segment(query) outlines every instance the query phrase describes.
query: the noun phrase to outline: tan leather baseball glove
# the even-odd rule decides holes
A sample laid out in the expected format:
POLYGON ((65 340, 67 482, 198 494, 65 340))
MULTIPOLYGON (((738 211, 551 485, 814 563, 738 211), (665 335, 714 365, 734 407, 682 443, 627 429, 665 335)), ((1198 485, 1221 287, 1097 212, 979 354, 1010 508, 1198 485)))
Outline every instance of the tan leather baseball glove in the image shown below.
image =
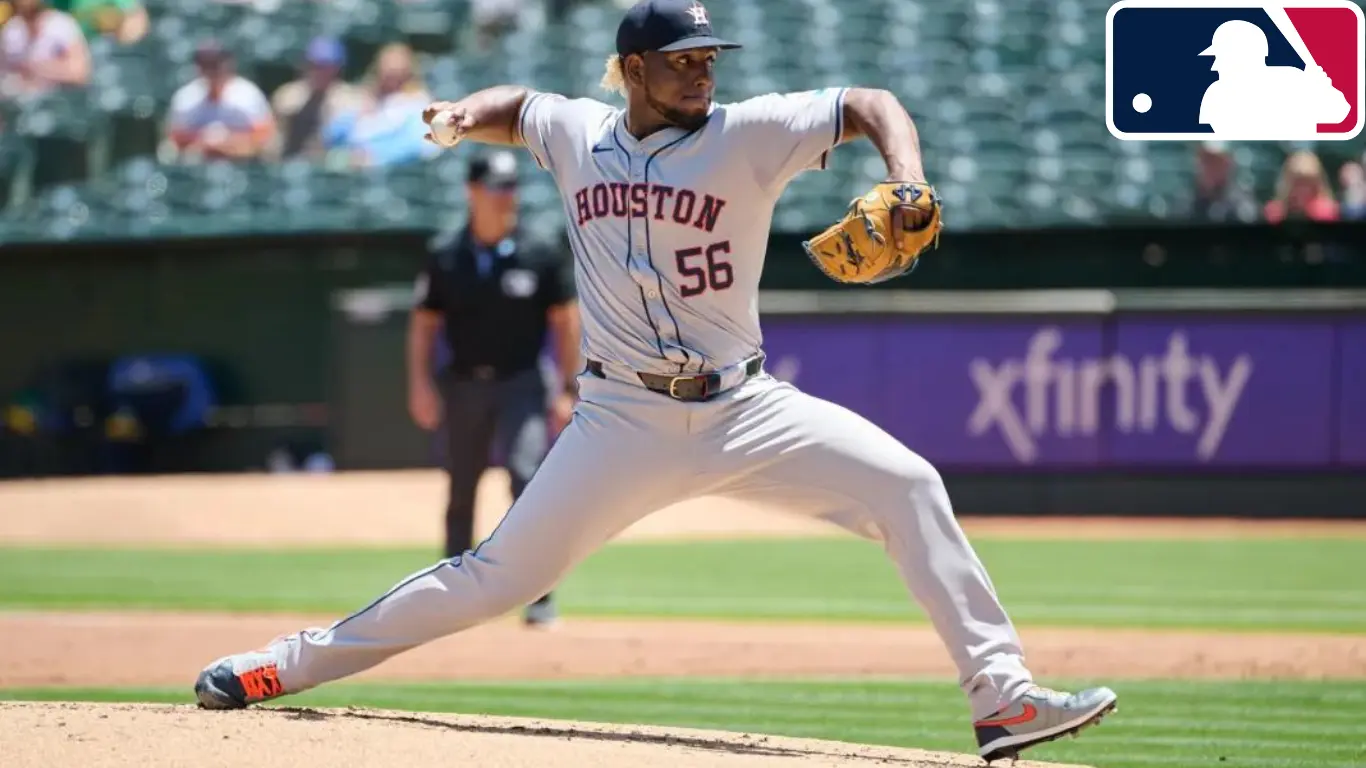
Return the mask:
POLYGON ((888 181, 878 184, 864 196, 854 199, 841 220, 803 244, 814 264, 831 279, 845 283, 868 284, 878 283, 909 272, 915 268, 923 252, 937 245, 942 222, 940 198, 928 183, 888 181))

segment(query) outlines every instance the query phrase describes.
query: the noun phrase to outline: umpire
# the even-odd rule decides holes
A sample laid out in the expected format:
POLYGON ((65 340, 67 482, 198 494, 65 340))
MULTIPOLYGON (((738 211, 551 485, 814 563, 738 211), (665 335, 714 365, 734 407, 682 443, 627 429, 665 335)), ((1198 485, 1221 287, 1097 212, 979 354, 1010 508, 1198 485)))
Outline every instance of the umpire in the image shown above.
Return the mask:
MULTIPOLYGON (((571 259, 562 251, 528 241, 518 230, 517 160, 511 152, 502 150, 473 158, 467 176, 469 219, 456 234, 434 244, 416 286, 417 302, 410 319, 407 342, 408 406, 416 425, 431 432, 444 424, 447 442, 446 467, 449 478, 445 555, 454 558, 472 548, 476 487, 494 448, 505 460, 514 501, 520 495, 546 453, 551 439, 569 422, 581 363, 579 355, 580 327, 571 259), (549 331, 559 374, 550 393, 538 361, 549 331), (450 362, 433 376, 432 351, 443 326, 450 362)), ((549 627, 557 617, 551 593, 526 607, 524 618, 529 627, 549 627)))

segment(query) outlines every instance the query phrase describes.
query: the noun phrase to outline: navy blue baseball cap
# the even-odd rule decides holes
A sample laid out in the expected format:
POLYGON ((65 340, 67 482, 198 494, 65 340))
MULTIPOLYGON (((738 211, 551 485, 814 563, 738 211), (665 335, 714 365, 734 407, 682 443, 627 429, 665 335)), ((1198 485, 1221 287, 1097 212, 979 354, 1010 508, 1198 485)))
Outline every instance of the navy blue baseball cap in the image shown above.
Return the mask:
POLYGON ((698 0, 640 0, 626 12, 617 32, 617 53, 623 57, 648 51, 670 52, 701 48, 733 49, 743 47, 736 43, 717 38, 713 34, 708 11, 698 0))

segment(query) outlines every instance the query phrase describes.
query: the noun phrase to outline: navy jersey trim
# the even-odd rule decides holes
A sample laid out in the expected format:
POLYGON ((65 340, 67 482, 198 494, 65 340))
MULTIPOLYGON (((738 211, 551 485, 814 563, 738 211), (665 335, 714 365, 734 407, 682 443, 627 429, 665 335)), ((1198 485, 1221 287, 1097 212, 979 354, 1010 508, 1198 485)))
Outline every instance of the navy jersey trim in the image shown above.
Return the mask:
MULTIPOLYGON (((643 287, 637 285, 642 309, 654 334, 657 348, 660 357, 669 362, 668 357, 664 350, 661 335, 650 311, 643 287)), ((633 231, 628 209, 627 224, 628 244, 624 262, 624 266, 629 279, 631 275, 631 265, 633 246, 633 231)), ((613 142, 622 154, 629 172, 630 160, 630 155, 621 143, 616 132, 616 124, 614 123, 611 130, 613 142)), ((649 247, 647 233, 647 253, 649 247)))
MULTIPOLYGON (((435 564, 413 574, 398 583, 364 608, 332 624, 323 634, 333 633, 347 623, 364 615, 407 586, 424 577, 432 574, 444 567, 460 568, 463 562, 463 554, 439 561, 435 564)), ((520 498, 513 501, 510 507, 493 531, 470 551, 470 557, 477 558, 480 549, 495 537, 498 531, 512 514, 520 498)), ((304 632, 316 641, 317 636, 313 631, 304 632)))
MULTIPOLYGON (((644 217, 646 233, 646 253, 652 269, 655 273, 661 301, 674 327, 679 349, 684 353, 685 359, 680 365, 679 373, 683 372, 691 361, 691 356, 684 344, 679 325, 668 303, 662 283, 662 277, 654 266, 652 256, 652 244, 650 236, 650 216, 644 217)), ((657 149, 647 158, 644 169, 644 183, 649 184, 650 180, 649 173, 650 165, 657 156, 697 133, 700 128, 691 131, 657 149)))
MULTIPOLYGON (((336 622, 320 634, 324 635, 334 632, 351 621, 359 618, 369 612, 403 588, 424 577, 429 575, 446 566, 459 567, 461 557, 457 557, 440 561, 429 567, 413 574, 401 581, 362 609, 336 622)), ((310 638, 315 640, 319 639, 319 634, 313 631, 306 631, 310 638)))

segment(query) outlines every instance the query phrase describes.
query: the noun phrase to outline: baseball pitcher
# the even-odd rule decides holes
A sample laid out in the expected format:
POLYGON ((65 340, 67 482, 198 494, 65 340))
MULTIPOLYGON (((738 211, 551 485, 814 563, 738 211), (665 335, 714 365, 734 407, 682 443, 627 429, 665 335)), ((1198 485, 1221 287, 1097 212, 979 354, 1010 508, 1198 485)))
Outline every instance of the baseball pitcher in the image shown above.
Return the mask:
POLYGON ((811 261, 833 279, 850 283, 875 283, 907 273, 938 240, 941 202, 924 177, 915 126, 893 94, 879 89, 845 88, 765 95, 730 104, 714 104, 714 64, 720 51, 741 47, 714 36, 706 8, 695 0, 643 0, 626 12, 603 84, 625 96, 626 108, 512 86, 494 87, 426 110, 431 140, 446 147, 463 140, 523 147, 555 181, 563 199, 581 309, 585 365, 571 422, 495 532, 472 550, 412 574, 359 611, 330 625, 286 635, 262 649, 216 660, 200 674, 194 690, 205 708, 239 708, 356 674, 408 649, 491 620, 547 592, 573 567, 623 530, 658 509, 694 497, 717 496, 773 503, 881 542, 957 664, 983 758, 999 759, 1090 725, 1115 708, 1116 694, 1106 687, 1071 694, 1038 687, 1024 662, 1020 639, 953 513, 944 483, 929 462, 854 412, 804 393, 766 374, 756 299, 774 207, 789 182, 803 171, 824 169, 837 146, 865 137, 882 154, 888 175, 850 205, 840 221, 805 245, 811 261))

